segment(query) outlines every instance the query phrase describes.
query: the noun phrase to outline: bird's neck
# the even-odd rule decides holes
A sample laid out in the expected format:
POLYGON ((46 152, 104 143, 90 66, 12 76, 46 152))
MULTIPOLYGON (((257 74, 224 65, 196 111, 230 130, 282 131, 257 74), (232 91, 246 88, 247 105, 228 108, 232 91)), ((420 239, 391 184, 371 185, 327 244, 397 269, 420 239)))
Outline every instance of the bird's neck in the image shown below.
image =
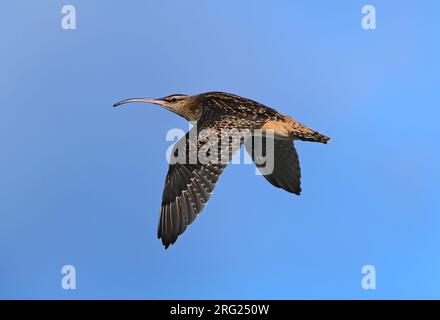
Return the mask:
POLYGON ((201 118, 202 112, 202 106, 200 105, 195 97, 191 97, 182 107, 178 108, 177 108, 173 111, 175 112, 181 116, 189 121, 197 121, 201 118))

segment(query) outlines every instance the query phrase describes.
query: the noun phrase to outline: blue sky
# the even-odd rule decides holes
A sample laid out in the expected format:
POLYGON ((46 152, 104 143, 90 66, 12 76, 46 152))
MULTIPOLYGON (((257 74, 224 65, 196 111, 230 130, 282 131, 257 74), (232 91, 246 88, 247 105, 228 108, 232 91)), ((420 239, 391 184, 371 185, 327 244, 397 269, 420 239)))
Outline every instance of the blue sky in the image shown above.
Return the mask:
POLYGON ((0 67, 1 131, 0 184, 0 298, 113 299, 270 298, 361 298, 440 298, 439 214, 438 193, 440 152, 438 146, 440 50, 438 14, 440 7, 437 1, 184 1, 130 1, 126 2, 73 1, 15 1, 2 3, 0 67), (227 91, 258 100, 332 137, 331 145, 296 143, 302 166, 302 195, 297 197, 272 187, 248 165, 229 165, 204 211, 171 248, 165 251, 155 235, 166 168, 165 153, 170 144, 164 138, 169 128, 189 128, 184 119, 151 105, 133 105, 113 110, 112 103, 132 96, 160 97, 174 92, 192 94, 214 90, 227 91), (377 30, 364 31, 361 27, 361 7, 373 3, 377 11, 377 30), (74 264, 77 274, 77 290, 66 290, 61 288, 61 266, 74 264), (61 29, 62 5, 73 4, 77 12, 77 30, 61 29), (363 290, 361 268, 368 264, 376 266, 376 290, 363 290))

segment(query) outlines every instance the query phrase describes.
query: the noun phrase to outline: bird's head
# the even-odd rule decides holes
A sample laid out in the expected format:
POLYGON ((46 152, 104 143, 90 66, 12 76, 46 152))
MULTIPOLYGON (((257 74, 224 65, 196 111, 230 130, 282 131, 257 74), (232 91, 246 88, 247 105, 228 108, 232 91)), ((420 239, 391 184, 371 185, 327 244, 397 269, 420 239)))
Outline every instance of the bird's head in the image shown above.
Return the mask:
POLYGON ((189 120, 194 120, 194 111, 191 107, 193 101, 192 96, 181 94, 175 94, 160 98, 132 98, 120 101, 113 105, 115 107, 128 103, 140 102, 145 103, 150 103, 158 105, 166 109, 176 113, 181 116, 189 120))

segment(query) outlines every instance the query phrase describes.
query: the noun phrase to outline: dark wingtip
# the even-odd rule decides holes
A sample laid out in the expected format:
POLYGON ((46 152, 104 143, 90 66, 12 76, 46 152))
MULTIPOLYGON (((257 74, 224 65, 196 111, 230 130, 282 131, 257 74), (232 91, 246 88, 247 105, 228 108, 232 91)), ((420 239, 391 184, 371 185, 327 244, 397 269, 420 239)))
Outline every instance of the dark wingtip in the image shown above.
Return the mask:
POLYGON ((165 249, 168 249, 169 247, 172 243, 173 242, 165 240, 162 236, 161 241, 162 239, 162 243, 165 249))

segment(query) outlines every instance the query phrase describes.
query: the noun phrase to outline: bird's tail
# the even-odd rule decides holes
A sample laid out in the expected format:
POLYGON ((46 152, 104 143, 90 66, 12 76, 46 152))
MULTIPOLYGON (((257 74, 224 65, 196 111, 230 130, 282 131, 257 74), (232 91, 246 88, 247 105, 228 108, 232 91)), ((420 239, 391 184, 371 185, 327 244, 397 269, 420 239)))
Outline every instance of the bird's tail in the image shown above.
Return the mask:
POLYGON ((326 144, 330 142, 330 138, 304 125, 296 121, 289 117, 285 116, 279 120, 273 120, 269 121, 262 126, 263 131, 274 130, 275 138, 293 140, 300 140, 305 141, 318 142, 326 144))

